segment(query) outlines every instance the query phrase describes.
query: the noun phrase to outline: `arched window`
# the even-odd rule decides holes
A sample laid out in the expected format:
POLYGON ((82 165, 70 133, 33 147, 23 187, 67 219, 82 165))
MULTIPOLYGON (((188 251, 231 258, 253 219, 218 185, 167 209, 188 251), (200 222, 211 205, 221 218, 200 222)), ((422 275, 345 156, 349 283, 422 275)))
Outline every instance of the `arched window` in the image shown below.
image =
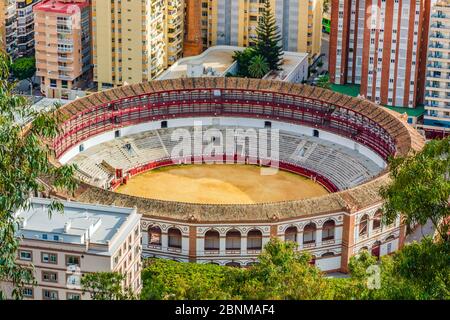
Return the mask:
POLYGON ((382 227, 381 226, 382 212, 380 210, 376 212, 373 219, 373 223, 372 230, 377 230, 382 227))
POLYGON ((161 244, 161 231, 160 227, 156 226, 150 226, 148 229, 148 244, 154 246, 160 246, 161 244))
POLYGON ((181 249, 182 245, 182 235, 180 230, 175 228, 169 228, 168 233, 168 247, 170 248, 181 249))
POLYGON ((214 230, 210 230, 205 233, 204 246, 205 251, 217 251, 219 250, 220 240, 220 236, 218 231, 214 230))
POLYGON ((291 226, 285 230, 285 241, 288 241, 297 242, 297 236, 298 232, 297 227, 293 226, 291 226))
POLYGON ((262 235, 261 231, 255 229, 248 232, 247 237, 247 249, 250 250, 261 250, 262 248, 262 235))
POLYGON ((332 257, 334 256, 334 253, 332 252, 327 252, 323 254, 322 255, 321 257, 323 258, 332 257))
POLYGON ((316 239, 316 225, 313 223, 309 223, 304 227, 303 236, 303 244, 311 244, 315 243, 316 239))
POLYGON ((237 268, 241 267, 240 263, 236 262, 228 262, 230 263, 226 263, 225 266, 233 267, 237 267, 237 268))
POLYGON ((334 240, 335 236, 335 221, 333 220, 328 220, 323 224, 322 235, 322 241, 334 240))
POLYGON ((368 224, 369 218, 367 214, 361 218, 359 225, 359 236, 362 236, 367 235, 368 229, 368 224))
POLYGON ((380 241, 376 241, 372 246, 371 250, 371 254, 376 257, 379 258, 380 256, 380 249, 381 243, 380 241))
POLYGON ((241 247, 241 234, 239 231, 235 230, 231 230, 227 232, 226 237, 226 250, 235 251, 240 251, 241 247))

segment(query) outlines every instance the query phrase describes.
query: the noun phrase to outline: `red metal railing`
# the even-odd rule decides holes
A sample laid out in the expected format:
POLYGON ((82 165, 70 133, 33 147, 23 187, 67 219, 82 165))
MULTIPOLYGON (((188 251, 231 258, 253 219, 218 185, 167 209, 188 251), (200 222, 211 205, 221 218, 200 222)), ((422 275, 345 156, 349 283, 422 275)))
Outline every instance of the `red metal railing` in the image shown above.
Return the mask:
POLYGON ((53 145, 58 158, 75 145, 91 137, 104 132, 140 123, 178 118, 213 116, 245 117, 276 120, 309 126, 338 134, 358 142, 368 147, 385 159, 395 153, 395 144, 393 140, 382 127, 369 118, 350 109, 327 103, 318 99, 311 99, 295 95, 234 89, 221 89, 221 97, 214 95, 214 89, 175 90, 144 95, 116 100, 81 111, 62 124, 62 132, 54 141, 53 145))

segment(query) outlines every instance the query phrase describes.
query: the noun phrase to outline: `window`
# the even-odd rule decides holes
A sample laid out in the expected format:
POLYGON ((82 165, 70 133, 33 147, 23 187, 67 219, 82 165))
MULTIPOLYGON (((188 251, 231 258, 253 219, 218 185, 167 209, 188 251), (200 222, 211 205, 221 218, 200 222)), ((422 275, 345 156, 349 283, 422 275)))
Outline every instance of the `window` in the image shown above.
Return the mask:
POLYGON ((66 264, 67 266, 71 265, 75 265, 80 266, 80 257, 78 256, 66 255, 66 264))
POLYGON ((22 291, 23 297, 28 298, 33 298, 34 294, 33 292, 33 288, 23 288, 22 291))
POLYGON ((298 233, 297 227, 293 226, 288 228, 287 228, 285 232, 285 241, 288 241, 297 242, 297 231, 298 233))
POLYGON ((231 230, 227 232, 226 237, 226 250, 240 250, 241 246, 241 234, 239 231, 235 230, 231 230))
POLYGON ((310 244, 315 243, 315 240, 316 226, 314 223, 310 223, 304 227, 303 239, 303 243, 306 244, 310 244))
POLYGON ((334 220, 329 220, 324 223, 322 231, 322 241, 324 241, 333 240, 335 236, 335 224, 334 220))
POLYGON ((359 236, 367 235, 368 227, 368 221, 369 219, 367 215, 364 215, 361 219, 359 225, 359 236))
POLYGON ((261 231, 257 230, 252 230, 248 232, 247 237, 247 249, 250 250, 261 250, 262 248, 262 235, 261 231))
POLYGON ((213 250, 215 251, 219 250, 220 240, 220 236, 218 231, 212 230, 210 230, 205 233, 205 239, 204 248, 207 252, 209 250, 213 250))
POLYGON ((380 210, 376 212, 374 216, 373 221, 372 229, 375 230, 379 229, 381 226, 382 213, 380 210))
POLYGON ((45 282, 57 282, 58 280, 58 276, 56 272, 43 271, 42 274, 42 281, 45 282))
POLYGON ((58 291, 52 290, 43 289, 42 294, 44 300, 58 300, 58 291))
POLYGON ((28 261, 32 261, 32 253, 31 251, 21 250, 19 252, 19 259, 21 260, 28 261))
POLYGON ((41 255, 41 262, 46 263, 57 264, 57 254, 52 253, 48 253, 42 252, 41 255))
POLYGON ((148 244, 151 245, 161 245, 161 229, 157 226, 153 226, 148 229, 148 244))
POLYGON ((161 128, 167 128, 168 126, 168 125, 167 121, 161 121, 161 128))
POLYGON ((176 248, 181 249, 182 243, 182 238, 181 231, 178 229, 174 228, 170 228, 168 231, 168 247, 171 248, 176 248))
POLYGON ((115 133, 115 138, 119 138, 121 136, 120 131, 121 130, 116 130, 115 133))
POLYGON ((78 293, 76 293, 68 292, 66 297, 68 301, 69 300, 81 300, 81 295, 78 293))

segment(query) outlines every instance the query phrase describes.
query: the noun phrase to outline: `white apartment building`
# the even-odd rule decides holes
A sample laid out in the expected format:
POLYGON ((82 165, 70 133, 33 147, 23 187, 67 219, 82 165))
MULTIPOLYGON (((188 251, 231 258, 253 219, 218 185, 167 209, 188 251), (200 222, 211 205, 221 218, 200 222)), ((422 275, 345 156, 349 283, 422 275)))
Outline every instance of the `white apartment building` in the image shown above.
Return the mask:
MULTIPOLYGON (((22 238, 18 252, 18 263, 32 268, 37 285, 24 288, 23 293, 25 299, 46 300, 71 300, 90 299, 90 295, 81 291, 80 280, 83 274, 95 272, 119 272, 125 275, 124 286, 132 288, 136 293, 140 291, 141 285, 141 236, 139 223, 141 215, 137 214, 136 209, 86 204, 77 202, 63 201, 64 213, 55 212, 49 215, 49 206, 53 200, 40 198, 31 198, 29 210, 22 210, 16 213, 21 222, 17 236, 22 238)), ((10 297, 12 290, 12 283, 1 283, 2 289, 10 297)))

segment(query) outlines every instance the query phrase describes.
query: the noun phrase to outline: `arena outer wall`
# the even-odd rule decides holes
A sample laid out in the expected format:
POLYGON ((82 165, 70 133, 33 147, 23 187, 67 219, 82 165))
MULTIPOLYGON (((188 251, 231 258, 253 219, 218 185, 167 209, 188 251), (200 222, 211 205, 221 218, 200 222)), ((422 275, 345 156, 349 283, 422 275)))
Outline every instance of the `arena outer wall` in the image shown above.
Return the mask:
MULTIPOLYGON (((341 271, 346 272, 349 258, 363 249, 371 250, 375 255, 383 255, 394 251, 403 245, 405 229, 399 219, 390 226, 379 225, 382 201, 378 193, 380 187, 389 183, 388 173, 385 169, 378 177, 354 188, 311 199, 247 205, 214 205, 173 202, 141 198, 119 194, 81 182, 74 198, 62 194, 53 189, 49 193, 53 196, 72 198, 82 202, 131 207, 137 207, 138 212, 143 215, 141 226, 143 234, 143 257, 153 256, 193 262, 245 266, 256 262, 262 246, 272 237, 296 241, 300 250, 309 250, 313 256, 316 265, 325 271, 341 271), (311 232, 315 241, 304 241, 306 233, 310 240, 311 232)), ((306 126, 319 131, 332 133, 351 140, 368 148, 386 161, 391 156, 401 156, 421 149, 424 144, 423 138, 407 124, 405 119, 395 113, 363 99, 346 96, 324 89, 297 84, 275 81, 229 78, 190 78, 184 79, 157 81, 121 87, 89 95, 66 105, 58 111, 63 119, 61 134, 52 142, 56 158, 50 159, 55 165, 60 165, 59 160, 88 139, 99 135, 142 123, 194 117, 237 117, 278 121, 306 126)))

